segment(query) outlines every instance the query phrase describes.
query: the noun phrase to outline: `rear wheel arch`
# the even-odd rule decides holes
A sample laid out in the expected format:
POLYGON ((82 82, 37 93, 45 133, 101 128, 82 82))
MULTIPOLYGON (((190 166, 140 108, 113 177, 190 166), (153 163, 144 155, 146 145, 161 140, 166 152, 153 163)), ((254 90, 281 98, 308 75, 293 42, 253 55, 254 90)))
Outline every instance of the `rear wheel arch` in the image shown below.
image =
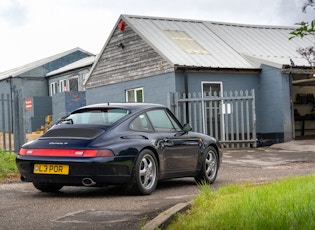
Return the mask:
POLYGON ((127 185, 127 189, 130 193, 134 194, 147 195, 151 194, 155 189, 157 185, 158 179, 159 170, 158 169, 158 161, 156 158, 156 154, 151 149, 147 148, 146 148, 140 152, 135 161, 131 176, 131 180, 130 181, 127 185))
POLYGON ((157 162, 158 168, 159 171, 160 167, 160 161, 159 156, 156 150, 157 149, 155 149, 152 147, 146 147, 142 150, 140 151, 142 151, 146 149, 152 151, 155 156, 157 162))

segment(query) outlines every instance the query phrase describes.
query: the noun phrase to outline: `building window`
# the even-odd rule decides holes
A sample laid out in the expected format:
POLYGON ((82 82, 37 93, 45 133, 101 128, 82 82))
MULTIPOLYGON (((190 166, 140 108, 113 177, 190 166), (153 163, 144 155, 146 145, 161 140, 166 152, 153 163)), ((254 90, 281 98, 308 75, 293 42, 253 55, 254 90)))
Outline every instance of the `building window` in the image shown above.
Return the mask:
POLYGON ((79 79, 77 76, 69 79, 64 79, 59 81, 59 92, 65 92, 69 91, 76 92, 79 90, 79 86, 78 81, 79 83, 78 79, 79 79))
POLYGON ((68 91, 67 80, 63 79, 65 80, 60 80, 59 83, 59 92, 63 92, 68 91))
POLYGON ((202 82, 202 93, 203 97, 206 96, 220 96, 220 94, 222 91, 222 82, 202 82))
POLYGON ((69 84, 69 89, 68 91, 76 92, 79 91, 78 88, 79 87, 78 84, 78 77, 73 77, 75 78, 71 78, 70 77, 69 82, 68 86, 69 84))
POLYGON ((51 97, 52 95, 57 93, 57 89, 58 85, 57 82, 53 82, 51 83, 50 84, 50 93, 51 97))
POLYGON ((143 99, 143 88, 138 88, 134 89, 126 90, 126 102, 141 102, 145 101, 143 99))

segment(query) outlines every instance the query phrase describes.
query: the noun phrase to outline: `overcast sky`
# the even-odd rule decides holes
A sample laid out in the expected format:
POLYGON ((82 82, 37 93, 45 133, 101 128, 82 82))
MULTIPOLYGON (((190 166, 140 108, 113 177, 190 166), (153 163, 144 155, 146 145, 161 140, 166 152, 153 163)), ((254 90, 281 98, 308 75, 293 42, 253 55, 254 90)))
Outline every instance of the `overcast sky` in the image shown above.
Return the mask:
POLYGON ((78 47, 95 54, 100 52, 115 24, 121 14, 164 17, 229 22, 246 24, 291 26, 300 21, 309 21, 314 18, 315 10, 310 8, 306 14, 301 12, 304 0, 0 0, 0 72, 4 71, 78 47))

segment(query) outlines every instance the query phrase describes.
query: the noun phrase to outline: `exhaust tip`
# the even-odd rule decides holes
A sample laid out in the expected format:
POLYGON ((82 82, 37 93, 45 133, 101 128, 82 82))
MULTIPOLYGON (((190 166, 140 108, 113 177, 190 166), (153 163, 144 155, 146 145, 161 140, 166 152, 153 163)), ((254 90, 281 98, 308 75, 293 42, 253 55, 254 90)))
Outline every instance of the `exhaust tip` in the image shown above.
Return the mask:
POLYGON ((21 176, 20 178, 22 182, 23 180, 23 182, 27 180, 26 179, 25 176, 21 176))
POLYGON ((94 186, 96 184, 95 180, 94 182, 91 178, 83 178, 82 180, 82 184, 87 187, 94 186))

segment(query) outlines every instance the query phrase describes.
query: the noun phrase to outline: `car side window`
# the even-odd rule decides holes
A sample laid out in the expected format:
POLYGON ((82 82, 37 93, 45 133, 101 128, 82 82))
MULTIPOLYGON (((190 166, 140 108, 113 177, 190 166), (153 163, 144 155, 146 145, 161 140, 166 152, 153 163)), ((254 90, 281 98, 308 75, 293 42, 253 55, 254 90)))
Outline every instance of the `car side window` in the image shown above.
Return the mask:
POLYGON ((130 129, 137 131, 153 131, 153 129, 149 122, 148 121, 147 116, 146 118, 145 114, 142 114, 137 117, 131 122, 129 128, 130 126, 130 129))
POLYGON ((180 131, 181 129, 178 125, 176 121, 164 110, 160 109, 161 110, 156 110, 148 111, 147 114, 152 124, 154 129, 157 131, 169 132, 170 131, 180 131))

